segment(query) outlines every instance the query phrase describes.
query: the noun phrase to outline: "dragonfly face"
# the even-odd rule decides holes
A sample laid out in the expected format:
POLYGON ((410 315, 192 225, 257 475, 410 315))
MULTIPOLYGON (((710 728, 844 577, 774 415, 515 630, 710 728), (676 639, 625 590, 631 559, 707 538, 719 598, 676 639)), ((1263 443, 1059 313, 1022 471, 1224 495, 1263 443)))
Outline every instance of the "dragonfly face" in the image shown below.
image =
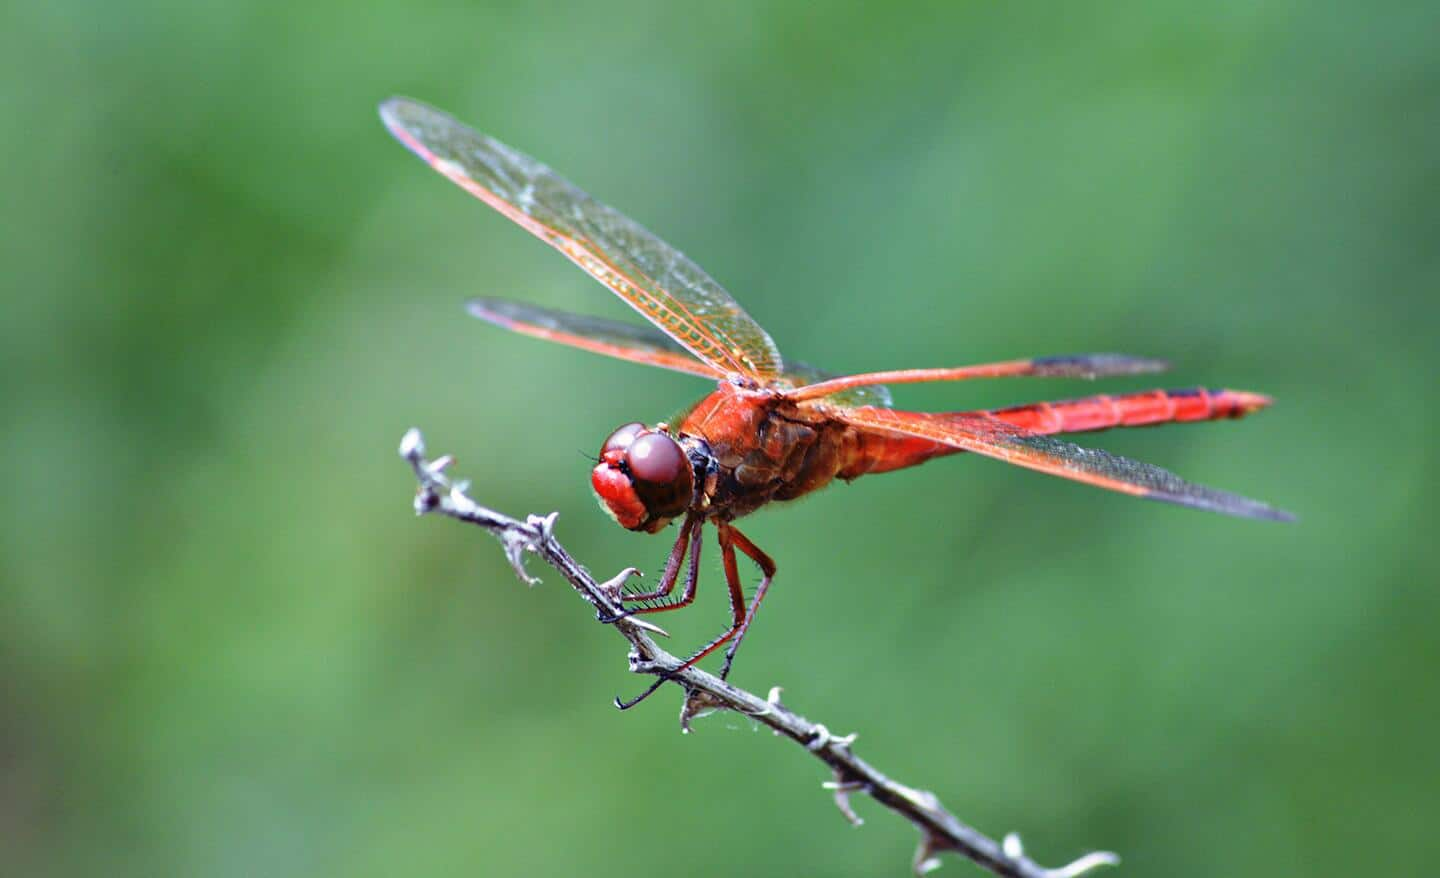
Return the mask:
POLYGON ((602 444, 599 461, 592 472, 592 485, 607 512, 622 526, 630 530, 656 533, 689 507, 693 495, 694 477, 692 464, 678 442, 662 429, 652 429, 636 421, 619 427, 602 444))

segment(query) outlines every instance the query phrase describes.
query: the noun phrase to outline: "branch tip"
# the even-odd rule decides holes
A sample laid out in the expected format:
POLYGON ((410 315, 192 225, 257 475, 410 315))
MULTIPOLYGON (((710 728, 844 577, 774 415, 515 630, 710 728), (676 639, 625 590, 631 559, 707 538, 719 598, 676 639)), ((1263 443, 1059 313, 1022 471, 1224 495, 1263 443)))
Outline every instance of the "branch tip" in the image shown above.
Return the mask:
POLYGON ((399 447, 399 453, 402 458, 413 461, 418 458, 422 458, 425 452, 423 436, 418 429, 412 427, 403 435, 399 447))

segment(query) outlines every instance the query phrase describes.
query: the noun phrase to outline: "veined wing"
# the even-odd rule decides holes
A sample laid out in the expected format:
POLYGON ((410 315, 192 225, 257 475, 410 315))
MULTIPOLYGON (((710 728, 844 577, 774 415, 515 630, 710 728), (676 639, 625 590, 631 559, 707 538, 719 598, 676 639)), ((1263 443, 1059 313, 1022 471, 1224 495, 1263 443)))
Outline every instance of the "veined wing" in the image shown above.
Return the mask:
POLYGON ((920 413, 873 407, 836 408, 829 412, 833 417, 863 429, 922 438, 1031 469, 1116 491, 1239 517, 1292 521, 1294 516, 1256 500, 1190 483, 1167 470, 1097 449, 1090 449, 1017 427, 988 415, 972 413, 920 413))
MULTIPOLYGON (((530 336, 569 345, 603 355, 714 379, 723 378, 725 374, 700 361, 667 335, 652 327, 549 309, 518 302, 489 297, 472 299, 466 304, 469 313, 495 325, 530 336)), ((826 400, 835 404, 887 406, 891 404, 890 393, 882 386, 862 386, 843 390, 826 400)), ((794 363, 780 378, 782 384, 800 386, 835 377, 832 373, 801 363, 794 363)))
POLYGON ((1108 353, 1042 357, 952 368, 910 369, 835 377, 795 389, 787 395, 795 401, 825 397, 856 387, 879 384, 892 384, 966 380, 980 378, 1023 376, 1094 378, 1159 372, 1168 369, 1169 364, 1161 360, 1108 353))
MULTIPOLYGON (((888 388, 882 384, 876 383, 852 384, 848 383, 822 396, 825 403, 848 406, 871 406, 887 408, 893 404, 893 398, 888 388)), ((784 377, 786 381, 796 388, 817 386, 838 380, 843 380, 842 376, 798 362, 790 365, 784 377)), ((791 396, 794 391, 787 391, 786 395, 791 396)))
POLYGON ((498 326, 530 336, 569 345, 603 355, 715 379, 724 377, 724 373, 701 361, 667 335, 651 327, 580 315, 495 298, 476 298, 466 303, 469 313, 498 326))
POLYGON ((447 114, 418 102, 396 97, 382 103, 379 115, 394 136, 438 171, 568 257, 702 361, 722 373, 739 373, 764 382, 782 375, 784 364, 770 336, 706 273, 685 256, 624 215, 594 199, 539 162, 465 126, 447 114))

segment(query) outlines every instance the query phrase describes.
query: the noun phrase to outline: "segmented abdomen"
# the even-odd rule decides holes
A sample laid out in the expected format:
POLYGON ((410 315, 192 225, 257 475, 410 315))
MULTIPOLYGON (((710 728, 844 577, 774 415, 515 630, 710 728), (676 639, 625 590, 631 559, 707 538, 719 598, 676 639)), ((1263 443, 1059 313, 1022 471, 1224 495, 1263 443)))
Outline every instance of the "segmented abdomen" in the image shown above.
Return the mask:
POLYGON ((1240 417, 1269 405, 1272 400, 1260 394, 1221 389, 1190 388, 1177 390, 1157 390, 1119 395, 1100 395, 1074 400, 1035 403, 991 411, 990 415, 1019 427, 1046 434, 1083 432, 1175 422, 1186 422, 1240 417))
MULTIPOLYGON (((1099 395, 1080 399, 1037 403, 990 411, 978 410, 925 416, 940 422, 952 417, 969 427, 977 416, 990 417, 1039 434, 1071 433, 1160 424, 1240 417, 1271 404, 1268 396, 1233 390, 1194 388, 1177 390, 1159 390, 1117 395, 1099 395)), ((961 453, 960 448, 933 440, 873 430, 853 431, 851 445, 837 477, 849 480, 864 474, 885 472, 912 467, 938 456, 961 453)))

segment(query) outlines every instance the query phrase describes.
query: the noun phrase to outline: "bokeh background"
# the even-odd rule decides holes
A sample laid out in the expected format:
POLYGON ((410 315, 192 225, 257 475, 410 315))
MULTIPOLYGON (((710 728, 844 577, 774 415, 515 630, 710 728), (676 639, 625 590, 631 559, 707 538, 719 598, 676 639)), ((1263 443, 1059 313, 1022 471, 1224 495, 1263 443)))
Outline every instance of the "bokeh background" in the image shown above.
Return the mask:
MULTIPOLYGON (((1172 427, 1085 439, 1296 511, 1296 526, 1231 520, 1108 494, 965 457, 844 487, 750 520, 746 531, 779 560, 780 578, 737 666, 736 682, 761 691, 783 683, 791 706, 859 739, 859 752, 994 836, 1018 828, 1041 861, 1056 864, 1097 846, 1120 851, 1125 875, 1421 874, 1439 853, 1437 439, 1440 17, 1433 3, 829 4, 104 3, 9 3, 0 28, 3 210, 0 335, 0 874, 65 876, 905 875, 912 828, 864 801, 859 831, 840 821, 816 763, 740 718, 714 715, 680 736, 675 690, 623 715, 608 700, 637 690, 621 645, 553 574, 534 591, 517 584, 489 537, 451 522, 411 516, 412 479, 394 452, 403 429, 419 425, 487 503, 514 514, 559 510, 559 537, 597 572, 659 566, 669 542, 619 531, 594 506, 584 458, 620 422, 663 418, 705 391, 703 383, 512 336, 464 317, 462 299, 485 293, 612 317, 631 313, 565 261, 432 173, 385 136, 374 106, 393 92, 432 102, 544 160, 683 248, 733 291, 790 354, 838 370, 940 365, 1089 349, 1170 357, 1166 386, 1227 386, 1273 393, 1276 408, 1244 422, 1172 427)), ((1017 381, 900 389, 903 407, 957 409, 1092 392, 1071 382, 1017 381)), ((712 544, 699 606, 670 623, 678 650, 718 632, 726 611, 712 544)))

